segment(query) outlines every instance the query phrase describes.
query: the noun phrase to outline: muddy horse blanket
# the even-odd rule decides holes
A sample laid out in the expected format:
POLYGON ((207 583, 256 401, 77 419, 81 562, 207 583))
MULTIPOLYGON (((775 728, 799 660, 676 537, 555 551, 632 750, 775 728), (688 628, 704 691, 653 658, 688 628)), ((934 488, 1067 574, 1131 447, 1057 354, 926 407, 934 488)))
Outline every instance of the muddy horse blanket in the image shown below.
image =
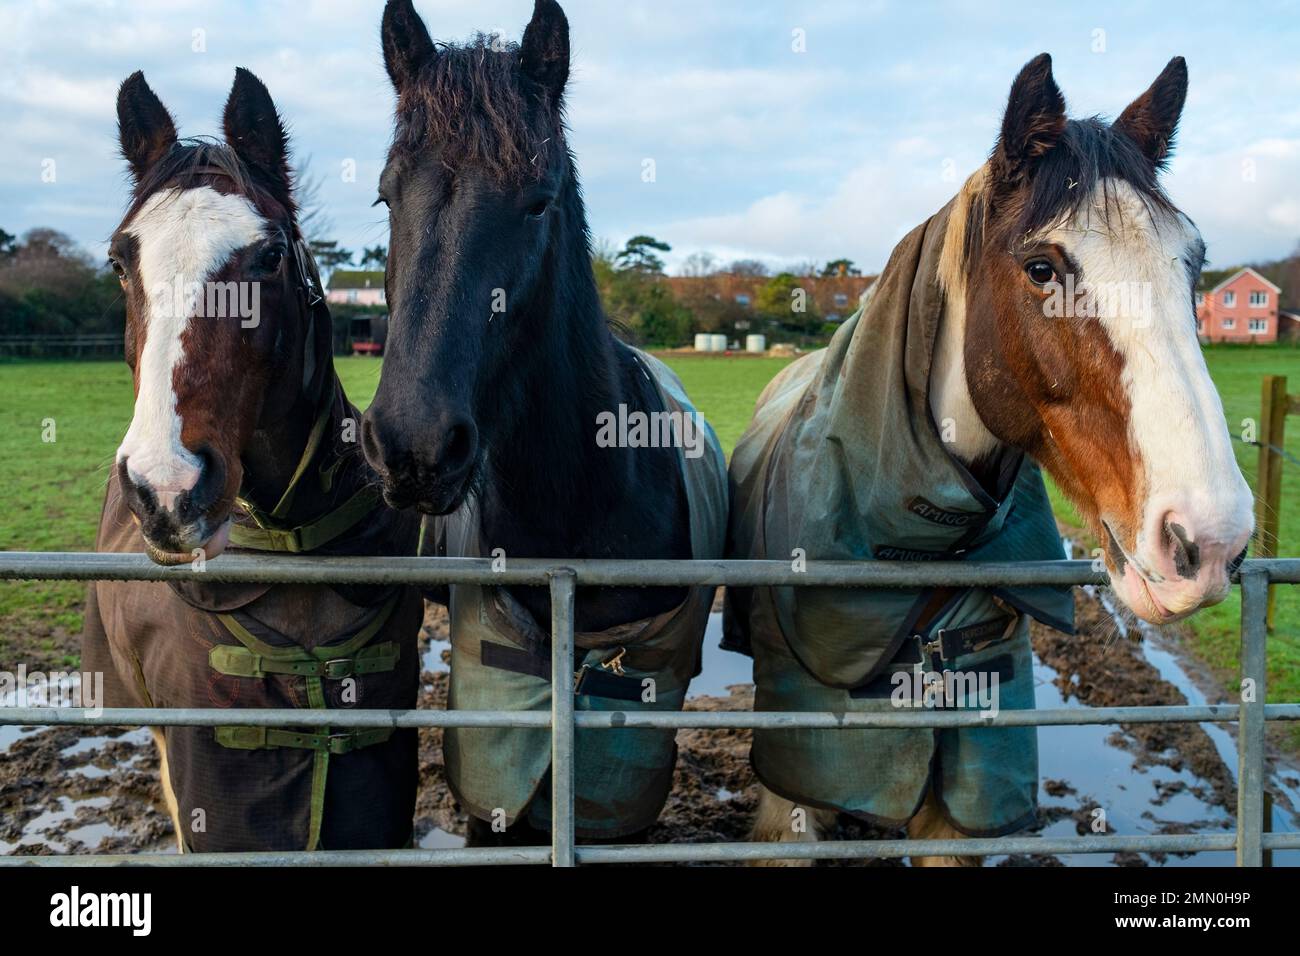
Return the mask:
MULTIPOLYGON (((576 633, 576 706, 578 710, 681 710, 690 679, 699 673, 702 642, 716 588, 692 588, 683 604, 656 617, 631 622, 597 633, 576 633)), ((503 588, 457 585, 450 587, 451 666, 449 708, 471 710, 548 710, 551 705, 550 634, 503 588)), ((676 756, 675 731, 638 729, 576 731, 575 781, 576 831, 581 837, 612 838, 634 833, 654 823, 668 795, 676 756)), ((550 827, 551 813, 548 774, 551 758, 549 729, 449 728, 444 733, 444 757, 450 788, 463 807, 484 821, 512 824, 522 818, 538 829, 550 827)), ((663 409, 694 421, 702 453, 686 455, 679 441, 677 452, 688 500, 693 558, 706 559, 721 557, 725 539, 727 499, 725 459, 715 433, 690 403, 677 377, 661 362, 641 352, 638 357, 659 388, 663 409)), ((480 540, 478 517, 471 504, 432 524, 433 546, 442 554, 489 557, 489 547, 480 540)))
MULTIPOLYGON (((982 484, 949 452, 929 410, 930 365, 943 302, 936 271, 949 213, 947 208, 902 239, 863 307, 836 332, 828 348, 797 360, 770 383, 758 400, 755 416, 733 454, 730 470, 732 500, 728 557, 815 562, 819 560, 1039 560, 1065 557, 1039 470, 1020 453, 1008 450, 982 484)), ((1033 707, 1033 680, 1027 616, 1072 632, 1072 598, 1068 588, 865 590, 802 587, 727 589, 723 646, 754 655, 757 710, 854 712, 937 705, 1006 710, 1033 707)), ((931 782, 950 822, 969 835, 1008 833, 1032 819, 1036 804, 1037 760, 1034 728, 755 731, 751 758, 756 774, 774 793, 807 805, 827 807, 887 825, 901 825, 915 815, 931 782)))
MULTIPOLYGON (((105 674, 106 704, 111 707, 320 708, 410 709, 416 706, 419 666, 417 643, 423 603, 415 589, 99 581, 90 586, 83 639, 84 667, 105 674)), ((392 848, 410 843, 417 782, 417 743, 415 730, 245 727, 166 727, 164 772, 170 781, 186 851, 392 848)), ((347 529, 333 528, 331 540, 315 554, 414 554, 418 525, 409 517, 380 507, 364 514, 347 529)), ((96 544, 98 552, 143 552, 141 537, 115 477, 109 483, 96 544)), ((308 478, 326 488, 338 474, 337 461, 327 454, 308 478)), ((265 537, 247 513, 237 512, 235 541, 265 537)), ((358 415, 335 384, 333 418, 358 415)), ((340 481, 326 502, 353 491, 340 481)))

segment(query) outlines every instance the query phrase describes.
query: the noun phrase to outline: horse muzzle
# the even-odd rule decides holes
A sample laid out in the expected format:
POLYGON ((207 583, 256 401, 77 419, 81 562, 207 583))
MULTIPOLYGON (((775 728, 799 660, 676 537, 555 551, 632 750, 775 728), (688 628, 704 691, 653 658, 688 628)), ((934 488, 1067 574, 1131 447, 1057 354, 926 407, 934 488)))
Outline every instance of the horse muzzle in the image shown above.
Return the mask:
POLYGON ((394 509, 412 508, 424 514, 441 515, 455 511, 466 498, 478 468, 480 447, 477 428, 467 415, 433 416, 419 423, 419 430, 408 433, 410 425, 399 427, 389 423, 373 405, 362 421, 362 447, 368 461, 382 479, 385 504, 394 509))
POLYGON ((221 486, 220 476, 212 473, 223 470, 218 463, 210 472, 206 462, 218 460, 213 456, 206 456, 203 472, 190 488, 158 487, 131 471, 127 458, 118 462, 118 476, 124 500, 140 529, 146 552, 153 561, 165 566, 192 562, 200 552, 207 558, 215 557, 228 546, 231 522, 229 514, 212 515, 221 486))

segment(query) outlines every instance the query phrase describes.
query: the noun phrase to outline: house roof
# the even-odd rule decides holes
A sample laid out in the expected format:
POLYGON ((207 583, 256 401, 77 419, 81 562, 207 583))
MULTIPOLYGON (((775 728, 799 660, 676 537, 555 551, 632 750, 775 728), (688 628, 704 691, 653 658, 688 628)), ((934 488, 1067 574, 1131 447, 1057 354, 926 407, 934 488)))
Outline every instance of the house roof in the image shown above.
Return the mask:
POLYGON ((1216 285, 1206 291, 1212 294, 1218 291, 1232 282, 1245 273, 1250 273, 1277 293, 1282 293, 1281 288, 1263 276, 1253 268, 1249 267, 1243 267, 1233 272, 1216 285))
POLYGON ((353 289, 384 288, 385 271, 336 270, 330 275, 329 286, 330 291, 344 289, 353 289))

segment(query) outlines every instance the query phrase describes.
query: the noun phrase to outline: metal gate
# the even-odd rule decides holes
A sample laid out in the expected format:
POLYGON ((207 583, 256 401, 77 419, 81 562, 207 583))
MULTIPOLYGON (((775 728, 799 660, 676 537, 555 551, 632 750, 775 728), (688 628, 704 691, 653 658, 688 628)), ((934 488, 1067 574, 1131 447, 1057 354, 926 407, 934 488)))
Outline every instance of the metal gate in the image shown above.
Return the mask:
POLYGON ((495 570, 491 558, 305 558, 229 555, 202 568, 156 566, 143 555, 0 551, 0 580, 168 580, 201 578, 209 581, 320 584, 476 584, 549 586, 552 606, 552 708, 546 711, 333 710, 182 708, 105 708, 96 717, 78 708, 0 708, 0 725, 212 726, 411 727, 550 727, 552 732, 552 841, 549 847, 103 855, 0 857, 0 865, 94 865, 117 864, 273 866, 368 864, 423 866, 438 865, 707 862, 957 855, 1235 851, 1238 866, 1261 866, 1266 849, 1300 849, 1300 833, 1264 833, 1265 721, 1300 721, 1300 703, 1266 704, 1266 603, 1270 584, 1300 584, 1300 559, 1247 560, 1234 578, 1241 588, 1241 704, 1205 706, 1133 706, 1002 711, 988 718, 974 711, 872 713, 794 712, 574 712, 573 687, 574 596, 576 586, 805 586, 870 588, 1105 584, 1108 578, 1085 561, 981 563, 810 562, 801 571, 781 561, 517 560, 495 570), (1107 835, 1071 838, 1006 837, 950 840, 906 840, 587 846, 574 845, 574 728, 867 728, 1169 723, 1175 722, 1237 722, 1238 730, 1237 831, 1223 834, 1107 835))

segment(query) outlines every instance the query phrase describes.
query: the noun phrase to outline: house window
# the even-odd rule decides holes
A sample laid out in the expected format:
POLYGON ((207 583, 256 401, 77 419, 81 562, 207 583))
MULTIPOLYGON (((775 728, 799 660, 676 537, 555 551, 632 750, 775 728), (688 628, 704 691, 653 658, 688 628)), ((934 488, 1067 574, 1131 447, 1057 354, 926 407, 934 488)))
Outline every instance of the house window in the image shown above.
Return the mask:
POLYGON ((347 291, 347 301, 350 303, 356 303, 358 300, 358 291, 354 289, 347 291))
POLYGON ((750 303, 750 296, 742 293, 743 294, 736 294, 735 299, 736 303, 742 306, 748 306, 750 303))
POLYGON ((1267 292, 1261 291, 1252 291, 1249 295, 1249 305, 1252 307, 1266 307, 1268 303, 1268 297, 1267 292))
POLYGON ((1251 333, 1266 333, 1268 330, 1268 323, 1266 318, 1251 318, 1248 324, 1248 328, 1251 333))
POLYGON ((848 299, 847 295, 843 293, 836 293, 834 296, 834 302, 837 307, 843 307, 847 305, 848 299))
POLYGON ((378 291, 378 302, 382 303, 386 302, 386 292, 383 288, 378 291))
POLYGON ((1223 305, 1230 308, 1235 306, 1235 292, 1229 291, 1223 294, 1223 305))
POLYGON ((1200 307, 1204 305, 1205 297, 1204 293, 1197 292, 1195 298, 1196 307, 1200 307))
POLYGON ((1233 329, 1235 328, 1235 318, 1226 318, 1222 320, 1221 327, 1226 330, 1233 329))

